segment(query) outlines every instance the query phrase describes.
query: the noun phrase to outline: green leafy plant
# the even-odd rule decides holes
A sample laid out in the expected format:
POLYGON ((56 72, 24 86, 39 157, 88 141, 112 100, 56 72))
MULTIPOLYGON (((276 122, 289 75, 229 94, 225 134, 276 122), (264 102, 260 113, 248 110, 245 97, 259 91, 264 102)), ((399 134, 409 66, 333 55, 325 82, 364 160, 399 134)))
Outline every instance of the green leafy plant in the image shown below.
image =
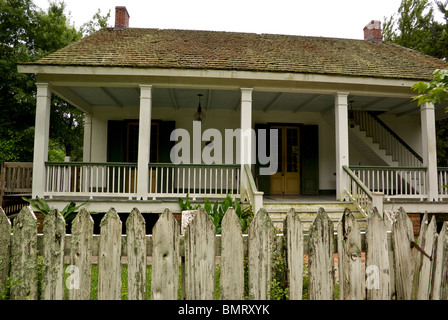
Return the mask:
MULTIPOLYGON (((32 208, 46 216, 50 213, 51 209, 47 202, 43 199, 36 196, 36 200, 33 200, 22 197, 23 200, 29 203, 32 208)), ((76 203, 72 202, 71 202, 65 206, 61 212, 61 214, 64 218, 66 222, 67 223, 74 219, 77 213, 78 209, 87 203, 88 202, 85 202, 80 205, 76 206, 76 203)), ((96 212, 90 212, 90 214, 96 214, 96 212)))
POLYGON ((287 280, 286 272, 287 268, 286 261, 285 257, 281 255, 274 255, 272 258, 273 267, 272 270, 272 279, 269 284, 270 284, 270 288, 268 294, 271 300, 287 300, 289 296, 289 290, 287 280))
POLYGON ((220 234, 222 229, 222 220, 226 212, 230 207, 234 208, 237 215, 240 220, 242 232, 245 232, 249 226, 250 220, 253 216, 252 207, 248 206, 243 208, 237 200, 233 200, 229 193, 220 205, 218 200, 212 205, 208 198, 205 199, 204 209, 207 213, 215 226, 217 234, 220 234))
POLYGON ((179 197, 178 202, 180 206, 183 211, 190 210, 197 210, 200 206, 201 205, 192 206, 190 201, 189 198, 189 194, 187 194, 185 202, 180 198, 179 197))

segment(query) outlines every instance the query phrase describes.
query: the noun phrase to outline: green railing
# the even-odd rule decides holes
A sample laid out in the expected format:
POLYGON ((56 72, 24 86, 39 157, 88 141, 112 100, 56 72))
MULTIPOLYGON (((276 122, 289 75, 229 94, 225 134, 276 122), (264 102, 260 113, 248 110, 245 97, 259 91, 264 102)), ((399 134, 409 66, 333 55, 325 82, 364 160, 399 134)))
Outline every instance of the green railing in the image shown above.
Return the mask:
POLYGON ((348 181, 347 185, 345 189, 346 194, 348 195, 350 199, 357 207, 360 212, 367 218, 368 213, 372 208, 373 197, 372 193, 369 189, 357 176, 348 166, 343 166, 344 171, 348 174, 348 181))
POLYGON ((427 168, 423 167, 388 167, 374 166, 350 166, 351 170, 356 176, 370 191, 383 193, 387 199, 399 198, 418 199, 422 200, 427 198, 426 175, 427 168))
POLYGON ((240 165, 224 165, 187 164, 151 163, 149 166, 149 184, 148 189, 149 197, 155 199, 159 197, 185 197, 187 194, 194 199, 197 197, 224 197, 229 194, 239 197, 240 193, 240 165))
POLYGON ((46 196, 84 196, 88 197, 107 196, 132 198, 136 195, 137 172, 137 163, 108 162, 106 163, 82 162, 46 162, 46 178, 44 191, 46 196))

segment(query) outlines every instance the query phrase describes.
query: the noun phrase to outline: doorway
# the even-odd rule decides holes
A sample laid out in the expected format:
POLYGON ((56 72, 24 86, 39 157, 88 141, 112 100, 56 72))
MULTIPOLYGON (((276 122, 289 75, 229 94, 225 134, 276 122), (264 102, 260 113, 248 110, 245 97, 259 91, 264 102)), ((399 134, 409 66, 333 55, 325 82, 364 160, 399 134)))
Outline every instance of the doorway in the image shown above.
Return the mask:
POLYGON ((300 194, 300 147, 299 143, 300 139, 300 132, 298 126, 278 125, 280 126, 273 125, 271 129, 278 129, 278 138, 276 144, 277 158, 278 163, 277 172, 270 177, 270 194, 283 194, 285 195, 300 194))

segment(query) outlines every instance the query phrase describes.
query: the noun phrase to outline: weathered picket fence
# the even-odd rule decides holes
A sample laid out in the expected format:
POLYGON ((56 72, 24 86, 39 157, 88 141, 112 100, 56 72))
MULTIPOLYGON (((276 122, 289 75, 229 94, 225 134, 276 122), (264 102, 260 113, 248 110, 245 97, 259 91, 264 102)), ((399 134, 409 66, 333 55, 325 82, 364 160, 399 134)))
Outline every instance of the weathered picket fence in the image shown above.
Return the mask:
POLYGON ((308 299, 333 299, 335 287, 339 282, 339 299, 448 299, 448 223, 444 224, 441 232, 437 234, 434 217, 430 222, 425 214, 417 246, 414 242, 412 223, 401 208, 388 233, 388 219, 383 220, 375 209, 369 214, 365 236, 361 234, 355 218, 349 210, 345 211, 334 234, 333 224, 324 209, 320 209, 309 231, 305 234, 298 214, 292 209, 286 215, 283 235, 277 235, 267 212, 263 208, 258 211, 250 225, 247 236, 242 235, 239 220, 234 210, 230 207, 222 221, 222 234, 217 236, 213 225, 206 212, 201 208, 187 228, 184 235, 180 235, 178 223, 168 209, 160 216, 151 236, 145 234, 145 221, 138 209, 133 209, 126 221, 126 235, 122 235, 122 223, 115 209, 110 209, 102 219, 100 235, 93 235, 93 219, 83 208, 72 222, 72 234, 66 236, 64 219, 56 209, 46 216, 42 235, 37 235, 36 218, 30 207, 25 207, 14 220, 14 228, 0 207, 0 292, 10 289, 10 299, 64 299, 64 291, 68 288, 68 299, 91 299, 92 258, 98 258, 97 299, 121 299, 121 265, 126 262, 128 275, 127 299, 147 299, 148 264, 151 264, 150 299, 178 299, 180 288, 182 299, 214 299, 216 265, 219 260, 219 299, 245 299, 244 285, 248 281, 248 299, 272 299, 270 290, 275 276, 273 271, 281 258, 285 265, 289 299, 302 299, 304 273, 308 278, 308 299), (38 256, 42 256, 41 271, 38 271, 38 256), (245 279, 245 258, 248 270, 248 280, 245 279), (337 264, 334 259, 334 252, 338 252, 337 264), (304 264, 304 254, 307 254, 308 262, 304 264), (360 259, 365 251, 365 263, 360 259))

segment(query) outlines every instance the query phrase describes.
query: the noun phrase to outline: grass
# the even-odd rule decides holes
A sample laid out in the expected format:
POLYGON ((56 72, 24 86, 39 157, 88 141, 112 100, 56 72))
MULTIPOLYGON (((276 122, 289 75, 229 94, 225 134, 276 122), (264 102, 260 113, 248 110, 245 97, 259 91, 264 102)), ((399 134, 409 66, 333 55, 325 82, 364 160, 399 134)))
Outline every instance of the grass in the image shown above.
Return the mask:
MULTIPOLYGON (((127 265, 123 264, 121 268, 121 296, 122 300, 128 300, 128 272, 127 265)), ((98 265, 92 265, 91 284, 91 300, 97 300, 98 272, 98 265)), ((302 300, 309 300, 308 287, 307 264, 304 264, 303 289, 303 293, 302 300)), ((151 266, 147 266, 146 295, 146 300, 151 300, 151 266)), ((214 299, 219 301, 219 289, 220 269, 218 266, 215 270, 215 286, 214 299)), ((9 299, 9 293, 11 285, 13 281, 8 279, 9 284, 0 292, 0 299, 9 299)), ((245 299, 248 300, 248 275, 247 268, 245 268, 245 299)), ((181 271, 179 268, 179 284, 178 299, 182 300, 182 289, 181 285, 182 281, 181 276, 181 271)), ((335 300, 339 299, 339 285, 335 282, 335 289, 334 298, 335 300)), ((41 265, 40 263, 39 278, 39 297, 40 295, 42 275, 41 270, 41 265)), ((65 299, 68 299, 68 290, 65 286, 65 299)), ((67 280, 69 274, 65 273, 65 280, 67 280)))

